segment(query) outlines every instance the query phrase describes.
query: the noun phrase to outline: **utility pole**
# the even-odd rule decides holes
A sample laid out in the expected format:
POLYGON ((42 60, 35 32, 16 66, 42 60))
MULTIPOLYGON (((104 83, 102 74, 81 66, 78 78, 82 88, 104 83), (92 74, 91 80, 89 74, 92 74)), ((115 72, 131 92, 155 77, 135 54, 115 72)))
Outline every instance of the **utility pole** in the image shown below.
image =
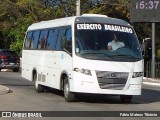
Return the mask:
POLYGON ((151 68, 152 72, 152 77, 154 80, 155 76, 155 23, 153 21, 152 26, 152 70, 151 68))
POLYGON ((80 16, 80 0, 77 0, 76 3, 76 16, 80 16))

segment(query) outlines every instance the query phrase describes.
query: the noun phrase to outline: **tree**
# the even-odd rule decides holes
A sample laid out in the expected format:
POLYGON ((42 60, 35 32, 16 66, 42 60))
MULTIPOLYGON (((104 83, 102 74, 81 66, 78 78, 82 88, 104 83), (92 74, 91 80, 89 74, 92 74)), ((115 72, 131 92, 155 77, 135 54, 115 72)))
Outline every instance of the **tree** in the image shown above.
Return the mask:
POLYGON ((52 9, 54 12, 54 18, 59 18, 63 17, 74 16, 76 12, 75 10, 76 10, 75 0, 41 0, 41 3, 44 4, 45 7, 48 8, 52 8, 52 9))
POLYGON ((12 41, 12 39, 8 39, 7 37, 9 33, 9 31, 13 24, 13 20, 16 16, 17 11, 14 8, 12 4, 10 4, 10 1, 6 0, 2 0, 0 6, 0 35, 1 33, 0 39, 1 45, 0 47, 3 48, 8 48, 12 41))
POLYGON ((2 35, 4 35, 0 38, 3 39, 5 45, 6 46, 2 48, 10 48, 15 50, 19 53, 21 51, 24 38, 25 34, 25 32, 28 26, 33 23, 36 22, 43 20, 46 20, 52 18, 52 16, 53 10, 50 8, 44 8, 44 7, 39 1, 39 0, 2 0, 0 6, 0 11, 2 7, 3 8, 6 8, 1 10, 0 13, 0 21, 1 19, 0 25, 2 29, 0 30, 2 35), (6 43, 8 44, 5 44, 6 43), (9 45, 11 46, 8 46, 9 45))

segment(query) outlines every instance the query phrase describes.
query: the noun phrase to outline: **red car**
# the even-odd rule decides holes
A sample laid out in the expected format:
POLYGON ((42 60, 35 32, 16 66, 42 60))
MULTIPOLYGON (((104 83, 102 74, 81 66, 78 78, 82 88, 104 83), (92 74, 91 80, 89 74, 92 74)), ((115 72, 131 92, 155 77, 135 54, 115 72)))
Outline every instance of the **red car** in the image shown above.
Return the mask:
POLYGON ((16 52, 12 50, 0 49, 0 72, 2 68, 3 69, 12 69, 14 73, 15 72, 18 72, 20 67, 20 59, 16 52))

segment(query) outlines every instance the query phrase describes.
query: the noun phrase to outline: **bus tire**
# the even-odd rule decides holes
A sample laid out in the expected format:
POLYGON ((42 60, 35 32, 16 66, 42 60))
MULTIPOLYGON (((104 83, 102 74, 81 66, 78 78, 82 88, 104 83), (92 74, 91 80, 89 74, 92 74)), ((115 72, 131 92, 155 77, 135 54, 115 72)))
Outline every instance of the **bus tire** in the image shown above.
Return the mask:
POLYGON ((63 87, 65 101, 67 102, 71 102, 75 100, 75 94, 71 92, 70 93, 70 89, 68 79, 69 78, 65 77, 64 82, 64 89, 63 87))
POLYGON ((34 74, 33 78, 35 87, 35 91, 38 93, 43 92, 44 91, 44 87, 43 86, 38 84, 37 74, 34 74))
POLYGON ((132 95, 120 95, 121 103, 131 103, 132 99, 132 95))

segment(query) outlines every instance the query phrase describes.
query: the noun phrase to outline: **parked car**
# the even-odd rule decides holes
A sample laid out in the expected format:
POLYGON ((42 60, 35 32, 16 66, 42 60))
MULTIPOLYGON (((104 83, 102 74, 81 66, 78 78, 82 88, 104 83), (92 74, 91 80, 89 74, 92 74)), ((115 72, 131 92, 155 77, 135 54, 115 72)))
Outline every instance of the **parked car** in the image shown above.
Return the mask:
POLYGON ((15 72, 18 72, 19 71, 20 63, 20 59, 16 52, 12 50, 0 49, 0 72, 2 68, 3 69, 12 69, 14 73, 15 72))

